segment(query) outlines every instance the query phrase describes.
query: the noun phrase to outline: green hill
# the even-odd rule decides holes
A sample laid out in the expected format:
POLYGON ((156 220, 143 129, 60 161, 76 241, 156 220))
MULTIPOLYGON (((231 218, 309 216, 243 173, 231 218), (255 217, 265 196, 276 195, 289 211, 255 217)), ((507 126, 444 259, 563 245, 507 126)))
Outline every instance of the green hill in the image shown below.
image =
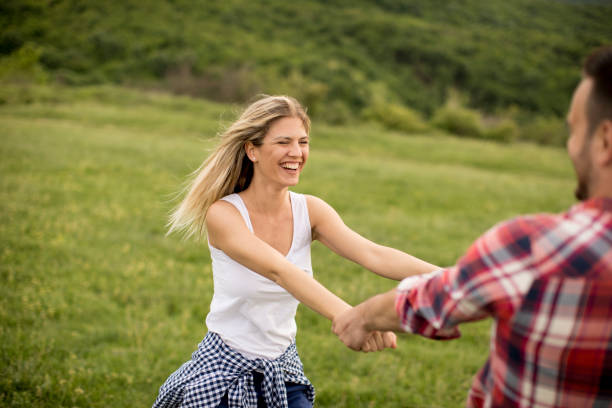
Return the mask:
POLYGON ((132 0, 85 2, 74 0, 5 0, 0 6, 0 55, 14 57, 24 47, 34 50, 44 71, 53 79, 68 84, 113 83, 161 88, 220 101, 245 101, 258 92, 292 94, 305 102, 313 115, 334 122, 342 122, 357 115, 373 116, 372 109, 385 111, 396 106, 413 109, 428 117, 447 100, 449 89, 459 90, 468 105, 490 113, 514 107, 525 112, 559 116, 565 112, 571 91, 579 76, 577 67, 588 50, 612 40, 611 5, 606 2, 578 2, 547 0, 456 0, 311 1, 289 2, 282 0, 250 1, 132 0))

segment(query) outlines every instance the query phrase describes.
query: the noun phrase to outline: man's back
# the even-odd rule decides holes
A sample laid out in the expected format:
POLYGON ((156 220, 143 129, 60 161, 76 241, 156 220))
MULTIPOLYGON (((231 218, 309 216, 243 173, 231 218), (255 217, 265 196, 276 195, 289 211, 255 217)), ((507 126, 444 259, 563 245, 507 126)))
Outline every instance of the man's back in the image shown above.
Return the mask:
POLYGON ((399 291, 405 293, 405 299, 398 303, 402 324, 408 331, 433 338, 451 338, 459 336, 457 324, 490 316, 494 319, 489 360, 474 378, 467 406, 583 407, 612 405, 612 199, 594 199, 574 206, 566 213, 559 215, 539 215, 520 217, 497 225, 476 241, 457 264, 415 284, 400 285, 399 291))
POLYGON ((612 202, 599 199, 577 205, 563 216, 526 218, 523 222, 529 223, 531 260, 524 259, 535 277, 511 318, 497 321, 494 353, 491 357, 493 388, 492 397, 494 406, 514 404, 525 406, 550 406, 547 402, 555 401, 554 406, 578 407, 612 403, 612 202))

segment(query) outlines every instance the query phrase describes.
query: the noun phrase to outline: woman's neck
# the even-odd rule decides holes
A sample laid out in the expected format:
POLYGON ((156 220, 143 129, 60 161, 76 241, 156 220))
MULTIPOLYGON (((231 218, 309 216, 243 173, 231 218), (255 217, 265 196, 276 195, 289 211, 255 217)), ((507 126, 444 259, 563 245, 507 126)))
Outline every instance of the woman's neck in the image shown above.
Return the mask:
POLYGON ((259 185, 258 183, 254 182, 245 190, 240 193, 242 199, 247 203, 250 210, 265 214, 277 214, 286 206, 289 201, 289 192, 288 187, 279 188, 268 185, 259 185))

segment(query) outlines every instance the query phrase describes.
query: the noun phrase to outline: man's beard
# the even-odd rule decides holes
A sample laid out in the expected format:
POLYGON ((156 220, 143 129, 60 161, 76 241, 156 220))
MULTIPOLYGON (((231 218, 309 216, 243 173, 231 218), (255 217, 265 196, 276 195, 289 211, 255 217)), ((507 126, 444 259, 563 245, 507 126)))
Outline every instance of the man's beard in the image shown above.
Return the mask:
POLYGON ((579 179, 578 184, 576 188, 574 193, 576 198, 580 201, 584 201, 588 199, 589 197, 589 191, 588 184, 585 182, 579 179))
POLYGON ((576 198, 580 201, 586 201, 590 196, 590 191, 592 165, 588 153, 588 149, 590 145, 590 136, 588 140, 583 147, 582 151, 580 152, 579 159, 583 165, 582 173, 578 168, 578 164, 575 164, 577 181, 578 183, 574 193, 576 198))

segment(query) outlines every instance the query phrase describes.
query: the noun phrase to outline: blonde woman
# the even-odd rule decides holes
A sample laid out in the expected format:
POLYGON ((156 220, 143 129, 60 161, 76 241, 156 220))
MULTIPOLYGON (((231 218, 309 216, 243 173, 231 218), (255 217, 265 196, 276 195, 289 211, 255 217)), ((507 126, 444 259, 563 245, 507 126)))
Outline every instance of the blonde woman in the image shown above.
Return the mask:
MULTIPOLYGON (((303 107, 293 97, 269 96, 255 101, 223 134, 219 145, 200 167, 184 199, 171 216, 169 232, 181 230, 192 236, 202 237, 206 233, 212 261, 214 293, 206 323, 209 332, 188 361, 169 377, 161 388, 154 407, 313 407, 314 388, 305 376, 295 345, 295 312, 300 302, 330 320, 351 307, 313 279, 310 254, 311 240, 318 240, 338 254, 384 277, 400 280, 407 276, 431 271, 436 267, 397 250, 375 244, 348 228, 334 210, 321 199, 289 191, 289 187, 296 185, 308 158, 310 121, 303 107)), ((396 346, 393 333, 372 332, 362 351, 374 351, 396 346)))

